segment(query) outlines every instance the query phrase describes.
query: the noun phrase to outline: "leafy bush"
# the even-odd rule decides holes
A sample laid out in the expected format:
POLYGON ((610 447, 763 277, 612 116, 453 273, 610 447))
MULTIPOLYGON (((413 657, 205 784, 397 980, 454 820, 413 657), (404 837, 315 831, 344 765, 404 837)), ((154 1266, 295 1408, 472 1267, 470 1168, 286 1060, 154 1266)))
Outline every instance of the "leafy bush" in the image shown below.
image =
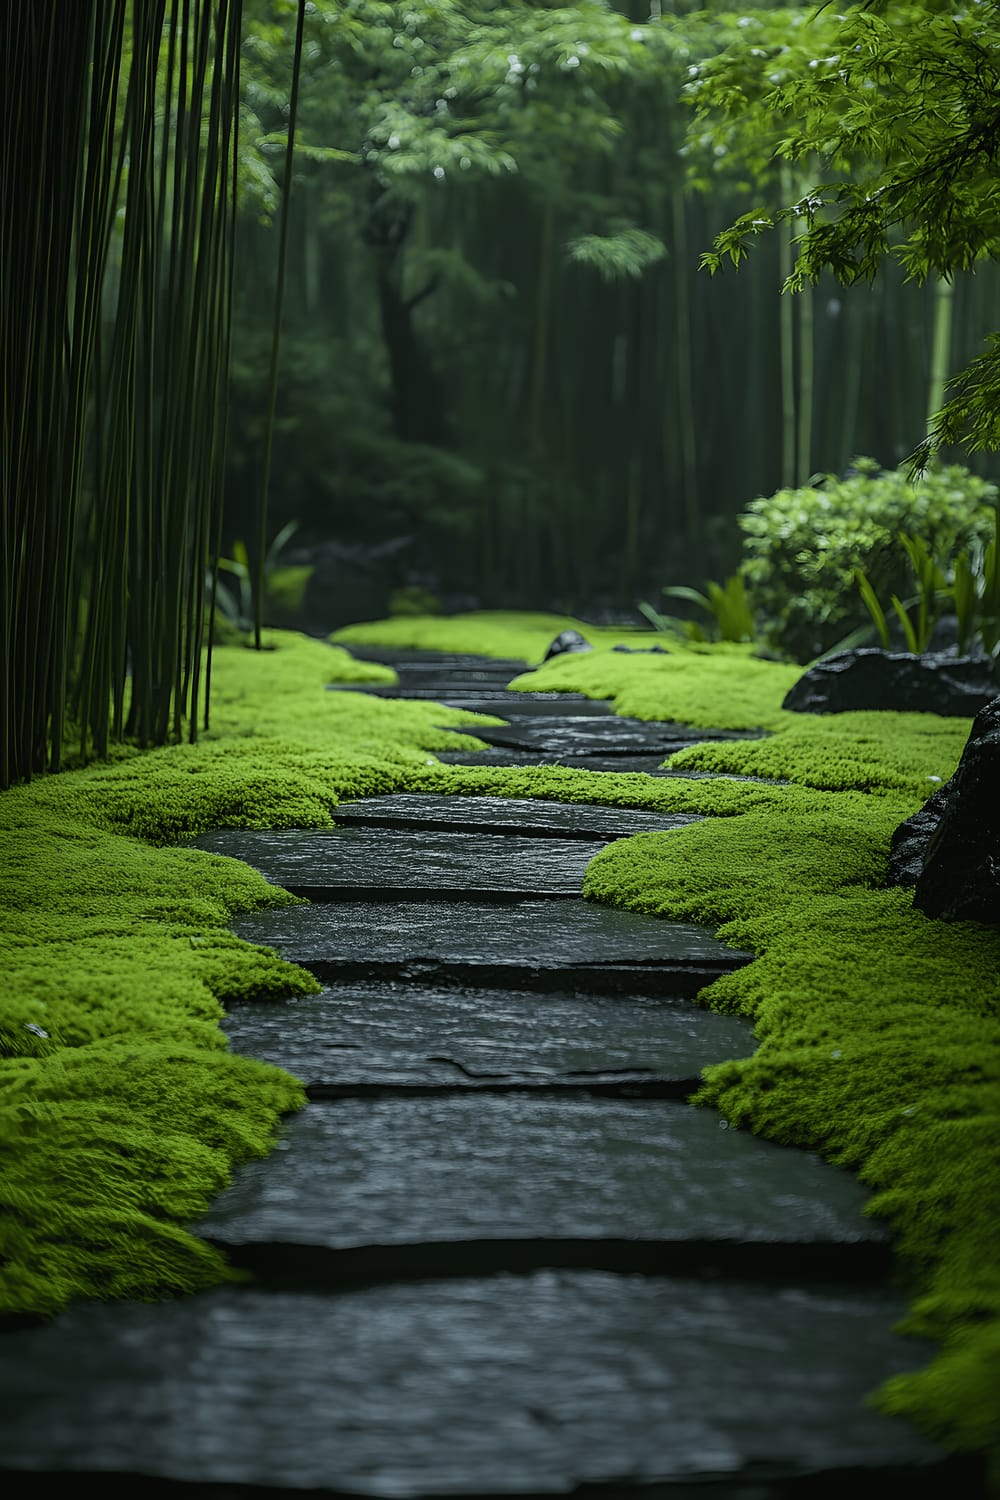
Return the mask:
POLYGON ((828 474, 818 486, 784 490, 752 502, 738 521, 745 534, 742 573, 754 611, 768 644, 803 662, 825 651, 868 619, 854 580, 860 569, 877 597, 905 596, 911 586, 907 556, 897 543, 899 535, 919 536, 949 578, 958 553, 984 550, 993 532, 997 488, 960 466, 942 466, 913 483, 903 471, 883 471, 873 460, 861 458, 843 480, 828 474))

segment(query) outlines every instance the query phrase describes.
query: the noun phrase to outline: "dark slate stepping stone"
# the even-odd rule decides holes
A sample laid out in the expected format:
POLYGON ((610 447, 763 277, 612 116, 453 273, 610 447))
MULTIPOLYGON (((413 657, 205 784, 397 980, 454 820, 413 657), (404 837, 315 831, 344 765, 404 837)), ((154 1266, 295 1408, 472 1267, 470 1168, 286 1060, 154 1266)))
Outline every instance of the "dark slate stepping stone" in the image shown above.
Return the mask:
MULTIPOLYGON (((531 767, 550 766, 578 769, 663 775, 663 762, 668 754, 685 747, 685 743, 677 742, 667 750, 654 754, 624 752, 620 754, 566 754, 494 748, 483 751, 436 751, 436 757, 443 764, 471 766, 531 767)), ((708 776, 714 773, 695 773, 686 774, 708 776)))
POLYGON ((569 693, 513 693, 501 687, 485 687, 476 684, 447 682, 438 690, 409 686, 404 687, 375 684, 329 683, 326 688, 331 691, 360 691, 376 697, 439 701, 474 712, 508 717, 508 710, 515 711, 519 717, 568 717, 588 719, 605 717, 613 713, 612 703, 569 693))
POLYGON ((287 959, 302 964, 323 980, 394 977, 562 991, 568 987, 690 996, 721 973, 743 965, 752 955, 725 946, 709 929, 692 924, 673 923, 568 898, 560 902, 526 901, 503 905, 483 901, 379 903, 356 902, 283 908, 238 918, 233 930, 249 941, 277 947, 287 959))
POLYGON ((772 785, 786 785, 786 782, 765 778, 695 770, 673 770, 663 767, 666 754, 686 747, 678 742, 667 753, 652 755, 626 753, 620 754, 570 755, 540 754, 522 750, 493 748, 478 752, 448 751, 435 752, 438 760, 443 764, 467 766, 495 766, 521 768, 550 766, 621 773, 636 773, 660 777, 668 776, 694 780, 701 779, 744 781, 772 785))
POLYGON ((343 647, 355 658, 362 661, 372 661, 393 666, 400 673, 426 671, 440 673, 472 671, 496 675, 506 674, 509 678, 529 670, 530 665, 526 660, 515 658, 497 658, 467 653, 449 653, 437 651, 376 646, 364 646, 352 643, 343 647))
POLYGON ((545 1271, 536 1275, 364 1289, 336 1297, 230 1289, 162 1304, 82 1304, 44 1328, 11 1334, 0 1345, 0 1386, 7 1419, 4 1462, 9 1472, 44 1469, 58 1474, 111 1471, 102 1491, 124 1471, 199 1484, 271 1486, 264 1496, 303 1491, 383 1497, 561 1496, 581 1485, 607 1485, 610 1500, 642 1484, 690 1482, 721 1500, 832 1500, 875 1478, 880 1494, 905 1493, 910 1500, 979 1495, 966 1460, 943 1460, 940 1450, 907 1425, 870 1409, 865 1398, 880 1381, 927 1360, 929 1346, 890 1333, 905 1308, 900 1298, 876 1289, 759 1288, 545 1271))
POLYGON ((513 719, 505 726, 480 726, 456 729, 456 733, 472 735, 497 748, 528 751, 567 759, 598 754, 609 756, 651 755, 655 753, 665 756, 685 746, 706 741, 756 739, 762 736, 755 732, 698 729, 674 722, 650 722, 614 716, 589 720, 551 717, 537 722, 531 718, 513 719))
POLYGON ((406 900, 431 898, 512 900, 526 896, 579 897, 586 868, 597 847, 592 840, 563 838, 539 839, 487 832, 467 833, 431 829, 373 829, 355 826, 332 830, 224 831, 201 836, 193 842, 195 847, 239 859, 255 867, 272 882, 317 901, 359 897, 406 900))
POLYGON ((419 794, 390 794, 338 805, 334 815, 338 825, 424 828, 462 832, 511 832, 527 837, 557 837, 609 841, 648 831, 669 831, 700 820, 695 814, 661 814, 640 810, 488 796, 435 796, 419 794))
POLYGON ((566 1237, 589 1238, 809 1241, 885 1241, 883 1229, 861 1215, 870 1195, 852 1175, 803 1152, 782 1147, 725 1126, 713 1111, 659 1102, 478 1096, 311 1103, 287 1123, 273 1155, 239 1169, 234 1182, 196 1227, 198 1233, 229 1242, 284 1241, 336 1247, 421 1241, 566 1237))
POLYGON ((466 1075, 521 1078, 529 1080, 616 1073, 691 1076, 713 1062, 750 1055, 756 1045, 750 1024, 741 1019, 641 994, 624 999, 566 993, 548 995, 543 1002, 529 991, 354 984, 281 1003, 237 1004, 222 1023, 233 1048, 285 1068, 305 1081, 414 1083, 474 1081, 466 1075))

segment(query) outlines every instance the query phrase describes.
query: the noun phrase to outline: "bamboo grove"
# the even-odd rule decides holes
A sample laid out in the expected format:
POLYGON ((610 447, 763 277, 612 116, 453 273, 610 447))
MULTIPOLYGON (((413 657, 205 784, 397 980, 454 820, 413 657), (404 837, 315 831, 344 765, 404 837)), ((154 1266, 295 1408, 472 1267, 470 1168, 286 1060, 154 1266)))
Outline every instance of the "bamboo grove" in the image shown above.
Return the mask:
MULTIPOLYGON (((394 580, 488 603, 631 604, 665 582, 697 582, 736 565, 740 537, 734 518, 753 497, 845 469, 861 454, 894 468, 921 440, 948 378, 975 356, 994 321, 998 271, 990 262, 923 285, 892 264, 873 282, 843 287, 830 275, 795 296, 782 295, 800 226, 789 222, 739 272, 710 278, 698 263, 718 232, 755 202, 790 203, 812 177, 774 159, 775 139, 726 120, 700 121, 691 106, 693 82, 706 58, 745 39, 748 85, 766 89, 780 55, 806 60, 833 51, 834 11, 753 4, 743 13, 716 1, 668 6, 636 0, 568 7, 316 1, 309 16, 276 450, 275 525, 298 520, 300 540, 372 548, 398 541, 394 580)), ((267 344, 258 327, 275 235, 259 208, 241 215, 236 324, 237 411, 228 482, 227 532, 246 536, 267 344)), ((262 139, 278 113, 292 27, 252 7, 252 102, 262 139)))
POLYGON ((4 223, 0 351, 4 372, 2 600, 3 724, 0 784, 64 765, 68 754, 106 756, 111 742, 127 737, 144 746, 196 732, 205 633, 205 576, 219 527, 229 355, 242 0, 81 0, 52 4, 15 0, 6 10, 0 43, 5 88, 0 106, 4 223))
POLYGON ((801 225, 786 221, 739 276, 708 277, 698 263, 717 235, 753 203, 789 204, 820 167, 777 160, 778 132, 737 111, 702 117, 692 106, 711 60, 730 55, 743 99, 762 99, 780 68, 830 64, 838 16, 759 0, 734 13, 720 0, 509 0, 11 0, 0 35, 3 228, 0 344, 3 372, 0 786, 131 740, 144 746, 196 735, 209 710, 211 626, 220 558, 248 557, 258 643, 268 558, 294 525, 301 573, 333 552, 378 577, 378 588, 353 594, 349 566, 321 581, 312 618, 276 621, 325 628, 389 607, 392 589, 439 595, 446 604, 620 606, 732 569, 739 554, 737 516, 753 498, 870 456, 893 468, 920 442, 953 374, 974 359, 995 322, 997 256, 922 281, 897 264, 845 288, 831 277, 784 297, 801 225))

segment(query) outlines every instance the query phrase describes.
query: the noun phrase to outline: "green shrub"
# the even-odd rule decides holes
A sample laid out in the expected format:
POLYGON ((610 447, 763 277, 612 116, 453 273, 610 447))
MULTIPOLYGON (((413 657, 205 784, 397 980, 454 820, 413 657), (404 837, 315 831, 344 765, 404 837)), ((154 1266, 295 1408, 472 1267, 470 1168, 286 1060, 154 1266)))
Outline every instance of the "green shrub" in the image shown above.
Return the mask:
POLYGON ((950 573, 959 552, 986 548, 993 530, 997 488, 958 465, 938 468, 914 483, 901 471, 883 471, 870 459, 856 459, 853 471, 844 480, 827 475, 819 486, 784 490, 752 502, 738 521, 745 535, 742 571, 750 599, 768 644, 803 662, 828 649, 868 620, 855 583, 856 570, 862 571, 878 598, 906 597, 912 587, 907 559, 897 542, 901 533, 922 538, 932 556, 950 573))

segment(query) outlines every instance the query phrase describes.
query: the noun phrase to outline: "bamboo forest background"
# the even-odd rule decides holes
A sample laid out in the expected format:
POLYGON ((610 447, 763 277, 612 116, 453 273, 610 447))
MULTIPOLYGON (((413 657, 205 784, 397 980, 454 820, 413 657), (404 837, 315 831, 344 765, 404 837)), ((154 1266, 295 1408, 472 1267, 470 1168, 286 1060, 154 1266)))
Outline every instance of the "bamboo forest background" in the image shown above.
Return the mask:
MULTIPOLYGON (((469 41, 468 7, 316 2, 307 27, 271 497, 271 530, 297 522, 285 559, 317 566, 306 605, 330 624, 386 611, 408 585, 413 603, 629 608, 665 583, 696 582, 730 571, 739 559, 738 512, 754 497, 823 472, 842 473, 859 454, 895 467, 917 446, 948 375, 968 363, 997 319, 998 273, 991 263, 951 282, 918 286, 890 268, 874 286, 827 283, 794 298, 780 293, 791 257, 787 241, 763 247, 740 273, 708 277, 698 260, 719 230, 755 204, 789 202, 795 186, 769 166, 767 142, 695 123, 685 96, 700 59, 735 39, 755 16, 765 47, 822 47, 821 15, 767 5, 736 14, 719 6, 617 5, 646 35, 616 29, 590 6, 547 12, 547 35, 525 28, 478 50, 469 41), (434 129, 448 80, 464 99, 466 119, 450 136, 434 129), (554 106, 528 111, 533 75, 554 106)), ((275 254, 265 144, 249 177, 238 233, 235 368, 226 522, 230 541, 250 534, 263 415, 266 316, 275 254)), ((273 6, 250 24, 244 90, 256 140, 280 129, 291 17, 279 28, 273 6)))
POLYGON ((131 740, 143 746, 196 735, 208 712, 214 602, 244 627, 266 597, 271 621, 320 631, 399 608, 505 605, 627 611, 668 583, 699 583, 732 570, 739 556, 738 514, 754 497, 867 456, 893 467, 921 441, 948 374, 966 365, 998 322, 996 264, 922 287, 889 270, 872 286, 830 284, 782 297, 795 228, 776 232, 738 275, 700 271, 700 256, 739 213, 792 201, 807 185, 772 163, 779 130, 692 111, 705 61, 733 46, 749 98, 832 45, 833 13, 758 2, 734 13, 715 0, 576 0, 63 0, 10 0, 0 32, 3 242, 0 338, 3 378, 0 786, 131 740))

